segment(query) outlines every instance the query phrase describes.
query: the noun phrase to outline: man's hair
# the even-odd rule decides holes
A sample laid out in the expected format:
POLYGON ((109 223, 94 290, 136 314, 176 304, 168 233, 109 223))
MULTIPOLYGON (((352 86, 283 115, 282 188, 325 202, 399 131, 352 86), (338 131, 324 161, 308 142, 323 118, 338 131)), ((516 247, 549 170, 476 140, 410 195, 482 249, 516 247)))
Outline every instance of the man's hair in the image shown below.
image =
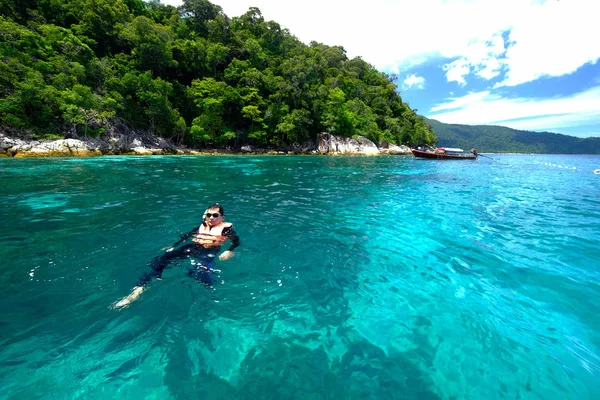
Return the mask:
POLYGON ((207 211, 213 209, 218 209, 220 214, 223 215, 224 215, 224 211, 222 206, 218 203, 215 203, 211 205, 206 209, 207 211))

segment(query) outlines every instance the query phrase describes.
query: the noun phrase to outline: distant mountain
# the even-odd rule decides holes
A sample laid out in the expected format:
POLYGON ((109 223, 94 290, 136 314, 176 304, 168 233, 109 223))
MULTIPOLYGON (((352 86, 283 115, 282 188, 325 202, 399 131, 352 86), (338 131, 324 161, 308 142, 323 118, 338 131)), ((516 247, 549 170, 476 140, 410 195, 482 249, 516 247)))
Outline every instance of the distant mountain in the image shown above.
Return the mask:
POLYGON ((433 128, 435 133, 439 140, 439 147, 458 147, 466 149, 476 148, 479 152, 502 153, 529 153, 552 154, 600 154, 600 138, 580 138, 556 133, 524 131, 500 126, 488 125, 471 125, 449 124, 443 123, 436 120, 424 118, 433 128))

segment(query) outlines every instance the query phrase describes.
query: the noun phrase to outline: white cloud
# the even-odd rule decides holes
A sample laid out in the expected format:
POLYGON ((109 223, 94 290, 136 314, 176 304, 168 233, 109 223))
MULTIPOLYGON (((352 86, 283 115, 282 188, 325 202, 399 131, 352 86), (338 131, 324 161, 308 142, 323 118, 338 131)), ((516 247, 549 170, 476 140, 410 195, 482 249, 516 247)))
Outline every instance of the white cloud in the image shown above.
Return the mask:
POLYGON ((509 40, 515 43, 507 49, 505 62, 507 69, 506 78, 498 86, 513 86, 531 81, 544 76, 559 76, 571 73, 586 63, 595 62, 600 56, 600 48, 594 38, 600 37, 600 25, 597 20, 597 3, 593 0, 570 0, 566 1, 547 1, 542 4, 534 4, 516 18, 509 36, 509 40))
POLYGON ((492 95, 491 95, 489 91, 481 91, 483 92, 471 93, 459 98, 454 98, 450 101, 432 108, 429 112, 435 113, 446 110, 454 110, 461 109, 472 106, 488 99, 488 101, 491 99, 498 99, 492 95))
POLYGON ((462 86, 466 85, 466 81, 464 77, 470 73, 471 69, 469 63, 464 60, 456 60, 443 66, 444 71, 446 71, 446 75, 448 82, 456 82, 462 86))
POLYGON ((403 83, 405 88, 406 88, 410 89, 414 87, 418 89, 423 89, 424 87, 425 79, 422 77, 415 74, 410 74, 412 75, 407 76, 403 83))
POLYGON ((448 123, 477 125, 478 124, 507 126, 515 129, 532 130, 540 131, 545 130, 553 131, 557 129, 596 125, 600 125, 600 85, 596 87, 568 96, 547 99, 525 98, 502 98, 487 91, 472 93, 463 97, 450 99, 447 103, 439 105, 431 109, 427 117, 448 123))
POLYGON ((495 58, 490 58, 482 62, 477 70, 476 74, 481 77, 487 80, 493 79, 500 74, 500 71, 503 65, 501 61, 495 58))
POLYGON ((503 66, 502 58, 505 52, 505 43, 501 33, 495 34, 490 40, 477 40, 470 43, 463 56, 453 61, 442 66, 443 70, 446 71, 447 82, 451 82, 455 81, 461 85, 466 85, 465 75, 466 76, 473 72, 480 77, 489 80, 494 78, 500 74, 500 71, 503 66))
MULTIPOLYGON (((330 45, 342 45, 350 58, 358 56, 379 68, 397 72, 413 65, 437 58, 461 59, 465 68, 485 79, 495 78, 503 67, 507 71, 501 85, 515 85, 533 80, 543 76, 557 76, 572 72, 583 64, 597 60, 600 56, 600 47, 593 41, 600 36, 600 25, 597 21, 597 0, 371 0, 368 4, 338 0, 305 0, 299 3, 277 0, 213 0, 231 17, 242 15, 252 6, 260 9, 266 20, 274 20, 307 44, 312 40, 330 45), (501 35, 510 32, 508 50, 501 35)), ((181 1, 163 0, 164 3, 179 5, 181 1)), ((451 78, 459 81, 465 77, 458 73, 451 78)))

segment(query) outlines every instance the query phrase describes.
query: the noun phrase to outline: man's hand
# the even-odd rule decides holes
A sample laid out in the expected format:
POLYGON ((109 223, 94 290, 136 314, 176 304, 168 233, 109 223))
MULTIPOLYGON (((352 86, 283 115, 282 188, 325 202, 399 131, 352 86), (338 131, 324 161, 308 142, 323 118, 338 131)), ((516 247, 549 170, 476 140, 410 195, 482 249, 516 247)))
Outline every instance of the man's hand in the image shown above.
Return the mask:
POLYGON ((227 250, 226 251, 222 253, 219 257, 219 260, 227 260, 233 257, 234 255, 235 254, 231 251, 227 250))

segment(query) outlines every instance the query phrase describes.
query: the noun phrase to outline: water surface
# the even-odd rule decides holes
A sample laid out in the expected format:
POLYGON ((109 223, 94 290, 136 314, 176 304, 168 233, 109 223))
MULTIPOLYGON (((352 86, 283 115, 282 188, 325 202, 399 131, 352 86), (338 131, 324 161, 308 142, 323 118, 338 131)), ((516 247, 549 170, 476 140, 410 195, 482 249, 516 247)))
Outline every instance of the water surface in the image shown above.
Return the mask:
POLYGON ((0 399, 77 398, 214 399, 341 399, 591 399, 600 398, 600 248, 597 243, 600 220, 600 177, 591 172, 600 166, 599 156, 494 155, 474 161, 419 160, 409 157, 325 157, 315 156, 123 157, 32 159, 0 159, 0 281, 0 399), (109 306, 130 291, 150 260, 198 223, 206 205, 219 201, 243 241, 234 259, 217 263, 222 272, 216 285, 209 289, 186 276, 186 261, 164 272, 163 280, 152 282, 140 300, 122 311, 109 306))

